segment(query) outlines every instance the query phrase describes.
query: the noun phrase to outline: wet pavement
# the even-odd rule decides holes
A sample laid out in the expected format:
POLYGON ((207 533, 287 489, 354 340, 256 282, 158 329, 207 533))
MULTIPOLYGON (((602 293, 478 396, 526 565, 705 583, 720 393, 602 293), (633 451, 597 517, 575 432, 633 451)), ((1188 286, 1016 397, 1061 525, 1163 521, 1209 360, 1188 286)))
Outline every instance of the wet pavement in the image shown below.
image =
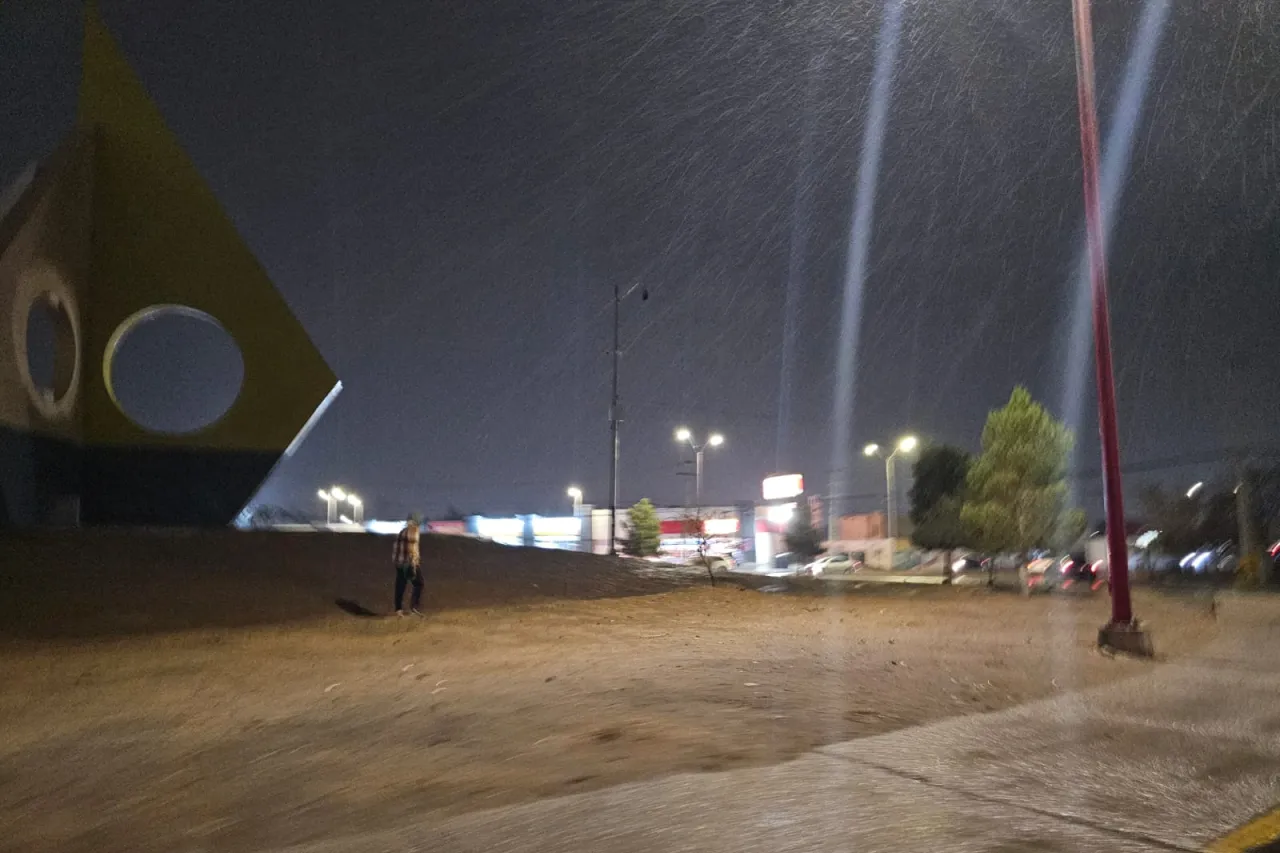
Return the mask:
POLYGON ((1270 825, 1280 834, 1280 820, 1264 817, 1280 798, 1280 598, 1226 595, 1219 601, 1220 636, 1196 658, 1175 664, 1153 664, 1149 674, 1090 691, 1064 695, 994 714, 970 716, 830 746, 787 764, 712 774, 686 774, 406 827, 374 837, 342 839, 293 849, 298 853, 425 851, 448 853, 638 853, 642 851, 949 851, 1075 851, 1244 850, 1269 840, 1270 825))

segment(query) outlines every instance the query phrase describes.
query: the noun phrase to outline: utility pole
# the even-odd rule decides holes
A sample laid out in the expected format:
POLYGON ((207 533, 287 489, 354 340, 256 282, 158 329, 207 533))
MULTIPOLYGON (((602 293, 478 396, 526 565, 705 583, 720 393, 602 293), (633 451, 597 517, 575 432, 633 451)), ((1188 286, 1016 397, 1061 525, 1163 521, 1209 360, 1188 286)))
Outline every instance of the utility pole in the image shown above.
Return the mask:
MULTIPOLYGON (((640 286, 639 281, 625 292, 621 294, 616 279, 613 285, 613 332, 610 419, 611 446, 610 489, 610 508, 609 555, 616 555, 616 522, 618 495, 619 429, 622 418, 619 400, 620 319, 620 305, 622 300, 640 286)), ((641 301, 647 301, 649 297, 648 288, 641 290, 641 301)))
POLYGON ((620 295, 616 279, 613 285, 613 332, 611 398, 610 411, 611 451, 610 484, 609 543, 609 554, 616 556, 616 522, 618 491, 619 435, 619 393, 620 295))
POLYGON ((896 509, 895 452, 887 455, 885 460, 886 476, 886 508, 887 512, 886 525, 888 537, 891 542, 896 544, 892 546, 896 551, 897 530, 896 509))
POLYGON ((1256 533, 1252 473, 1245 461, 1241 460, 1237 462, 1238 482, 1235 492, 1239 543, 1238 559, 1242 565, 1246 559, 1256 566, 1258 581, 1265 585, 1270 583, 1270 569, 1269 554, 1264 554, 1261 540, 1256 533))

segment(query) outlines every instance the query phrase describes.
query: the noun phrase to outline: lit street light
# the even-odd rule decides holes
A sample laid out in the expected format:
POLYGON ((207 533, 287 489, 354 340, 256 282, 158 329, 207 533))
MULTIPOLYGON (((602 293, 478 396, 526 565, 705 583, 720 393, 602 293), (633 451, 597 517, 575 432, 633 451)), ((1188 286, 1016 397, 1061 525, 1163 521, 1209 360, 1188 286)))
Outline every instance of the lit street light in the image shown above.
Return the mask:
POLYGON ((322 489, 317 492, 318 498, 326 503, 326 522, 330 524, 347 517, 339 515, 338 510, 339 505, 346 504, 352 508, 357 524, 363 520, 363 501, 356 495, 348 492, 339 486, 332 486, 327 490, 322 489))
MULTIPOLYGON (((894 448, 885 458, 886 484, 887 536, 892 541, 896 540, 896 497, 895 468, 894 461, 899 454, 908 454, 914 451, 918 446, 918 439, 913 435, 908 435, 899 439, 894 448)), ((865 446, 863 452, 865 456, 870 457, 884 455, 880 445, 872 443, 865 446)))
POLYGON ((335 518, 337 501, 331 491, 322 490, 317 491, 318 497, 326 503, 326 523, 332 524, 335 518))
POLYGON ((578 487, 572 486, 567 489, 567 495, 572 499, 573 505, 573 515, 576 517, 580 515, 581 508, 583 497, 583 491, 578 487))
POLYGON ((687 443, 695 453, 695 493, 697 505, 700 509, 702 494, 701 486, 703 467, 704 451, 706 446, 718 447, 724 444, 725 438, 721 433, 713 433, 704 444, 697 444, 692 433, 688 428, 681 427, 675 431, 675 439, 681 443, 687 443))

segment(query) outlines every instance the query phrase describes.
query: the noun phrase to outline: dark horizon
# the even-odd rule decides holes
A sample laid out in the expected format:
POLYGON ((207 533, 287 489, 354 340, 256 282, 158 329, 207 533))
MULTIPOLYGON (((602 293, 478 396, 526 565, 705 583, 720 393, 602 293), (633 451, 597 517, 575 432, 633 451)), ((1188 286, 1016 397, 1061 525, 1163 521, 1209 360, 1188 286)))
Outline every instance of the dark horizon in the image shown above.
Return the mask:
MULTIPOLYGON (((607 504, 610 301, 613 284, 643 282, 652 298, 623 305, 621 501, 683 502, 674 428, 724 432, 728 443, 707 455, 706 503, 755 499, 763 475, 794 469, 824 492, 829 471, 832 376, 847 236, 880 4, 742 2, 733 6, 613 8, 578 0, 552 4, 379 4, 373 13, 329 4, 202 4, 175 16, 154 0, 107 0, 102 13, 169 122, 345 387, 296 455, 273 474, 258 501, 317 512, 315 489, 339 481, 367 497, 370 516, 420 511, 563 512, 567 485, 583 486, 588 504, 607 504), (789 278, 796 320, 787 414, 779 418, 781 354, 789 278)), ((909 432, 976 450, 984 416, 1020 383, 1061 417, 1074 270, 1083 236, 1070 9, 1038 2, 957 7, 908 3, 889 116, 863 316, 853 433, 856 446, 909 432)), ((1158 51, 1110 246, 1112 312, 1122 449, 1133 515, 1139 482, 1211 479, 1238 447, 1280 456, 1280 197, 1276 137, 1280 108, 1280 7, 1242 0, 1174 7, 1158 51)), ((51 151, 74 122, 81 6, 69 0, 0 7, 0 182, 51 151)), ((1142 6, 1096 9, 1100 106, 1105 135, 1142 6)), ((1078 443, 1079 474, 1098 470, 1090 366, 1078 443)), ((874 509, 884 470, 872 462, 856 469, 852 491, 874 509)), ((162 408, 172 390, 138 388, 139 406, 162 408)), ((1081 499, 1097 515, 1098 480, 1081 477, 1081 499)))

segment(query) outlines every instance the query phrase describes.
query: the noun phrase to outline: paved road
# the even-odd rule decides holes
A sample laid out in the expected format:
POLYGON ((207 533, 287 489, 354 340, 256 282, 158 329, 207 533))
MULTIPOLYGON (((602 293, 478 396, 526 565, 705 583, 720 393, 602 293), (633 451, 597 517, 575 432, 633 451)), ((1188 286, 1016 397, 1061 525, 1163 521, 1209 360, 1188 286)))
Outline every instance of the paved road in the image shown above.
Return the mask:
MULTIPOLYGON (((967 717, 835 745, 782 765, 712 774, 687 774, 401 828, 373 838, 344 839, 294 849, 294 853, 437 851, 443 853, 630 853, 669 851, 800 853, 804 851, 925 851, 1013 853, 1020 851, 1200 851, 1280 800, 1280 599, 1226 597, 1219 607, 1220 637, 1193 662, 1154 666, 1147 675, 1085 693, 1071 694, 993 714, 967 717)), ((1245 849, 1243 841, 1217 849, 1245 849)))

